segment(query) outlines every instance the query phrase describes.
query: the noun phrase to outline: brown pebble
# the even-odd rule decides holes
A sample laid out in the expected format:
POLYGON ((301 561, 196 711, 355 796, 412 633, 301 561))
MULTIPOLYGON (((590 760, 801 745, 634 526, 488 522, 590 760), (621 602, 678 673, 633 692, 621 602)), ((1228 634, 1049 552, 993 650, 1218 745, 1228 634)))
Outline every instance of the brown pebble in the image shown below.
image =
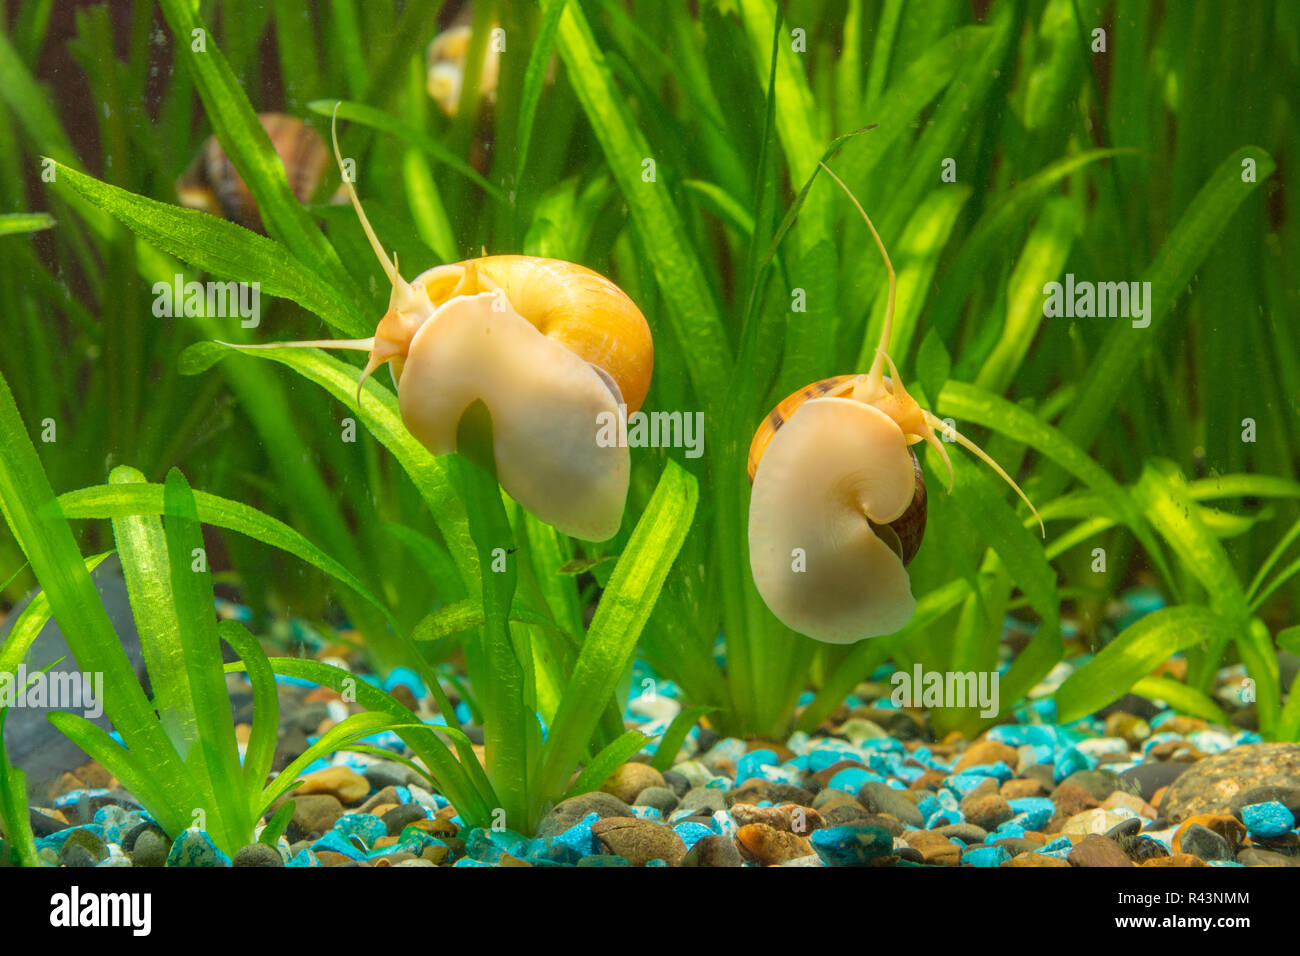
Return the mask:
POLYGON ((341 766, 333 766, 302 776, 302 783, 297 790, 296 794, 331 794, 345 804, 353 804, 365 798, 370 790, 370 784, 366 779, 347 767, 341 766))
POLYGON ((414 828, 429 834, 439 839, 451 837, 455 837, 459 831, 458 827, 448 819, 439 819, 435 817, 434 819, 417 820, 407 824, 403 829, 414 828))
POLYGON ((958 865, 962 850, 947 837, 934 831, 924 830, 904 832, 902 837, 909 846, 921 853, 924 862, 932 865, 951 866, 958 865))
POLYGON ((650 787, 666 787, 666 782, 660 772, 647 764, 636 762, 628 762, 616 769, 601 787, 601 791, 613 795, 630 806, 644 790, 650 787))
POLYGON ((1007 800, 1043 795, 1047 792, 1041 781, 1036 778, 1011 779, 1002 785, 999 792, 1007 800))
POLYGON ((1192 854, 1179 853, 1171 856, 1155 857, 1144 861, 1140 866, 1147 867, 1203 867, 1209 864, 1192 854))
POLYGON ((814 854, 814 850, 807 838, 790 832, 776 829, 764 823, 751 823, 739 828, 734 839, 741 854, 745 858, 768 866, 777 865, 814 854))
POLYGON ((970 767, 984 765, 990 765, 1001 761, 1014 771, 1019 764, 1019 755, 1015 748, 993 740, 984 739, 976 741, 969 745, 955 766, 954 772, 958 773, 970 767))
POLYGON ((400 804, 401 800, 395 788, 391 785, 383 788, 364 802, 359 808, 359 812, 370 813, 380 817, 382 813, 376 812, 378 807, 386 805, 390 806, 400 804))
POLYGON ((654 859, 663 859, 670 866, 678 866, 686 853, 686 846, 681 837, 669 827, 650 821, 629 817, 608 817, 593 823, 592 832, 608 852, 624 857, 636 866, 642 866, 654 859))
POLYGON ((1063 859, 1036 852, 1025 852, 1000 865, 1004 867, 1070 867, 1070 863, 1063 859))
POLYGON ((331 867, 342 866, 354 862, 351 858, 341 853, 324 850, 319 851, 313 851, 320 863, 324 867, 331 867))
POLYGON ((1073 846, 1066 859, 1073 866, 1090 868, 1095 867, 1132 867, 1133 863, 1119 846, 1113 841, 1102 835, 1092 834, 1086 836, 1073 846))
POLYGON ((1062 783, 1051 796, 1051 800, 1066 817, 1070 817, 1087 810, 1098 807, 1099 803, 1089 792, 1079 785, 1070 783, 1062 783))
POLYGON ((801 807, 793 804, 785 804, 773 807, 759 807, 755 805, 737 803, 730 808, 731 817, 738 827, 753 823, 764 823, 778 830, 805 835, 813 830, 820 829, 826 825, 820 813, 813 809, 801 807))
POLYGON ((1129 809, 1146 819, 1155 819, 1157 815, 1155 808, 1148 804, 1136 795, 1116 790, 1100 804, 1103 809, 1112 810, 1122 807, 1129 809))
POLYGON ((960 807, 967 821, 989 831, 995 830, 1000 824, 1012 819, 1015 815, 1006 798, 995 792, 980 794, 972 793, 961 801, 960 807))

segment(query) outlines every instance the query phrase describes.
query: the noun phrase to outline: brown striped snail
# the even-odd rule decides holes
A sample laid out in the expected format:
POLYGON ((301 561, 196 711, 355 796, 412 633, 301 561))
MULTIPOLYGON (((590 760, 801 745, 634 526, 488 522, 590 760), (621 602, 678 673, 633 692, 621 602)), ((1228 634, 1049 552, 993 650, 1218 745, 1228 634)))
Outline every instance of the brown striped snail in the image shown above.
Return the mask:
MULTIPOLYGON (((259 210, 250 190, 225 153, 214 134, 208 138, 191 164, 177 180, 176 189, 181 204, 227 218, 255 231, 263 232, 259 210)), ((283 165, 293 194, 302 203, 312 199, 320 185, 329 162, 328 148, 317 132, 299 118, 281 113, 261 113, 258 117, 283 165)))
MULTIPOLYGON (((343 184, 369 241, 392 285, 389 305, 372 338, 285 343, 255 347, 295 346, 359 350, 370 353, 357 387, 379 366, 389 362, 403 421, 411 434, 435 455, 456 451, 459 420, 470 405, 481 400, 491 414, 496 467, 501 486, 528 511, 567 534, 593 542, 609 539, 619 530, 626 499, 630 467, 628 448, 597 443, 597 423, 626 405, 629 412, 639 409, 648 391, 653 365, 653 343, 647 321, 631 299, 609 279, 572 262, 519 255, 496 255, 430 268, 408 284, 381 247, 347 175, 343 184)), ((344 167, 334 135, 335 159, 344 167)))
POLYGON ((748 528, 751 569, 757 590, 769 609, 789 628, 823 642, 843 644, 899 631, 916 608, 906 567, 919 548, 926 520, 926 490, 919 463, 910 446, 925 440, 947 465, 951 492, 953 468, 936 428, 991 466, 1039 516, 1035 508, 1012 478, 980 448, 921 406, 907 392, 887 350, 892 328, 896 280, 887 252, 869 217, 842 181, 824 164, 822 168, 847 192, 870 229, 885 261, 889 282, 886 316, 873 363, 866 374, 842 375, 816 382, 789 395, 764 419, 752 440, 748 464, 752 488, 748 528))

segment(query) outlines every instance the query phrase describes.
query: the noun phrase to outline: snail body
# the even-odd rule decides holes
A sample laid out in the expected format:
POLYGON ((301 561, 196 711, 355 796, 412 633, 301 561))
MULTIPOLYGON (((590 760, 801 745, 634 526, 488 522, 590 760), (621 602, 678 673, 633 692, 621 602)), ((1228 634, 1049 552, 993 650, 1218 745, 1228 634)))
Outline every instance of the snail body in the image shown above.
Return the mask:
MULTIPOLYGON (((252 193, 221 147, 214 134, 206 140, 193 161, 177 180, 176 189, 181 204, 227 218, 255 231, 263 231, 260 213, 252 193)), ((282 113, 262 113, 257 115, 284 167, 291 190, 299 202, 308 202, 317 192, 329 163, 329 149, 316 131, 299 118, 282 113)))
MULTIPOLYGON (((751 570, 758 593, 775 616, 793 630, 823 642, 841 644, 900 631, 916 609, 906 568, 920 547, 926 524, 926 487, 913 445, 924 440, 934 448, 948 469, 951 492, 953 468, 936 428, 991 466, 1037 514, 1036 509, 1007 473, 974 443, 924 409, 907 392, 887 351, 894 309, 895 276, 885 248, 864 210, 854 200, 882 251, 889 278, 889 298, 880 343, 869 372, 824 378, 790 394, 762 420, 751 443, 748 466, 752 487, 748 528, 751 570)), ((848 193, 847 187, 825 166, 821 167, 848 193)))
MULTIPOLYGON (((459 421, 471 405, 481 401, 491 414, 495 463, 501 486, 527 510, 563 532, 590 541, 612 538, 621 524, 630 473, 629 449, 597 442, 598 422, 624 405, 635 411, 644 402, 653 368, 653 342, 646 319, 629 297, 610 280, 583 266, 559 260, 520 255, 488 256, 430 268, 408 284, 380 245, 347 175, 343 185, 374 251, 392 284, 388 309, 371 338, 287 343, 257 347, 289 346, 352 349, 369 353, 357 389, 382 364, 389 364, 404 425, 433 454, 456 452, 459 421)), ((335 159, 343 167, 335 136, 335 159)))

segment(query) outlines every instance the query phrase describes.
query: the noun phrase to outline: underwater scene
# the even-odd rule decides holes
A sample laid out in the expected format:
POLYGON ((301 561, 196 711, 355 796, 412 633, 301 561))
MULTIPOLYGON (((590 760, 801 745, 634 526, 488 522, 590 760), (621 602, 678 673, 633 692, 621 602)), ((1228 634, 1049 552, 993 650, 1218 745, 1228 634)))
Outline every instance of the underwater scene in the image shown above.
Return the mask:
MULTIPOLYGON (((1245 886, 1246 870, 1300 867, 1300 223, 1291 189, 1300 179, 1300 3, 1254 0, 5 0, 0 37, 0 868, 594 868, 1107 868, 1106 918, 1152 915, 1133 889, 1171 886, 1168 868, 1218 870, 1215 887, 1245 886)), ((119 916, 73 887, 48 905, 51 926, 102 926, 119 916)), ((1186 906, 1171 919, 1250 919, 1250 906, 1186 906)), ((84 875, 82 887, 164 887, 126 874, 84 875)))

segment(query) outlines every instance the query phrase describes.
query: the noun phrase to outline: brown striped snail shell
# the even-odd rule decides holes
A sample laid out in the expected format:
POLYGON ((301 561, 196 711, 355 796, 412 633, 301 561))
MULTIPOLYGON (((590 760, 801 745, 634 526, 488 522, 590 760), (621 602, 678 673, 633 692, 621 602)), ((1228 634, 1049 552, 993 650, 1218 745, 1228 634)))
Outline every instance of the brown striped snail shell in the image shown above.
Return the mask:
POLYGON ((884 324, 871 367, 866 374, 842 375, 814 382, 786 397, 760 424, 750 446, 748 468, 752 484, 748 528, 751 573, 759 596, 778 619, 794 631, 827 643, 846 643, 897 632, 907 624, 916 607, 906 567, 918 551, 926 525, 926 489, 919 462, 910 446, 927 441, 948 467, 950 492, 954 473, 938 429, 991 466, 1038 515, 1032 504, 1006 472, 975 444, 920 405, 908 393, 888 352, 897 282, 887 252, 869 217, 844 183, 823 163, 820 167, 849 195, 874 236, 884 260, 889 280, 889 294, 884 324))
MULTIPOLYGON (((263 232, 260 213, 252 193, 223 150, 214 134, 206 140, 194 160, 177 181, 176 188, 181 204, 227 218, 255 231, 263 232)), ((319 134, 298 117, 279 113, 261 113, 258 117, 284 167, 291 190, 299 202, 307 202, 314 196, 330 163, 329 150, 319 134)))

